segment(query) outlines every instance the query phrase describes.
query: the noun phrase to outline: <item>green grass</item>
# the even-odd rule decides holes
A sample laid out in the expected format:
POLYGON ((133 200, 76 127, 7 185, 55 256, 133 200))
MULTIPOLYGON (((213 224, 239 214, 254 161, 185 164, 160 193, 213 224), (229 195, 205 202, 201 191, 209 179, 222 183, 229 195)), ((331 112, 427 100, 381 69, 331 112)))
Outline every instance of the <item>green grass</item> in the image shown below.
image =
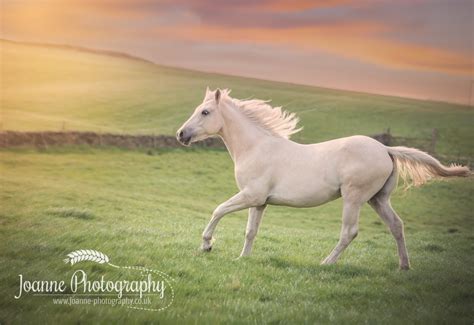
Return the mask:
MULTIPOLYGON (((0 279, 2 290, 0 297, 0 323, 178 323, 182 324, 249 323, 364 323, 473 323, 474 255, 473 181, 468 179, 437 182, 405 193, 399 189, 393 197, 393 205, 405 221, 407 242, 413 269, 408 272, 397 271, 398 261, 395 243, 385 226, 368 206, 362 210, 359 236, 346 251, 337 265, 328 267, 318 265, 337 242, 340 224, 341 200, 314 209, 268 208, 250 258, 234 261, 241 249, 247 213, 241 212, 226 216, 217 227, 215 247, 210 254, 199 253, 200 235, 214 207, 235 192, 231 159, 225 151, 182 149, 156 151, 151 155, 144 152, 113 149, 59 148, 45 151, 18 149, 1 151, 0 279), (64 279, 72 268, 61 261, 68 252, 82 248, 96 249, 109 255, 113 263, 120 265, 140 265, 161 270, 176 278, 174 304, 165 311, 157 313, 107 306, 54 306, 51 298, 26 296, 19 300, 12 299, 18 289, 18 273, 30 279, 64 279)), ((93 263, 82 262, 81 267, 93 276, 117 276, 114 271, 93 263)))
POLYGON ((438 128, 440 137, 436 151, 444 155, 474 157, 474 135, 471 128, 474 123, 474 111, 471 107, 449 104, 326 89, 168 68, 144 62, 110 56, 50 47, 25 45, 0 41, 2 72, 1 92, 2 126, 4 130, 68 130, 82 130, 108 132, 173 134, 202 100, 206 86, 233 89, 232 95, 238 98, 254 97, 273 100, 274 106, 282 106, 298 114, 305 129, 294 139, 308 143, 357 134, 369 135, 381 132, 389 127, 394 135, 429 139, 433 128, 438 128))

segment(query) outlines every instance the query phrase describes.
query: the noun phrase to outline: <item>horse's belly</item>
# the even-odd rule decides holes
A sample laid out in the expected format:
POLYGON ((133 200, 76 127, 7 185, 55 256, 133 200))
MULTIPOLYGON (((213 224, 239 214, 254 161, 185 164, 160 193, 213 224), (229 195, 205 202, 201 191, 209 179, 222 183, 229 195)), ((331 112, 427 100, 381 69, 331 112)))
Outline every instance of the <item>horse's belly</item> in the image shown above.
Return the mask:
POLYGON ((267 200, 267 204, 277 205, 281 205, 293 207, 313 207, 321 205, 340 197, 340 191, 339 187, 328 184, 313 184, 309 187, 306 183, 295 187, 291 186, 275 188, 270 194, 267 200))

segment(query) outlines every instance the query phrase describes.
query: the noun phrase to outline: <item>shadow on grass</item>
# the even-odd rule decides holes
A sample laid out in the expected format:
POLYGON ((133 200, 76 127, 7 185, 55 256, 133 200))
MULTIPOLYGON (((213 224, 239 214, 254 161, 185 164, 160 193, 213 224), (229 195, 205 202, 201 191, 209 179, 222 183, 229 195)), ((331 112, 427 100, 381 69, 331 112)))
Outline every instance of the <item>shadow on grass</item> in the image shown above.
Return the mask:
POLYGON ((363 277, 371 276, 375 273, 368 268, 357 266, 349 264, 336 264, 334 265, 316 265, 311 267, 307 269, 308 272, 315 275, 330 275, 334 277, 350 278, 363 277))
POLYGON ((86 220, 90 220, 95 218, 95 216, 92 211, 91 211, 87 209, 83 209, 71 207, 61 207, 59 208, 52 208, 47 210, 47 213, 52 214, 59 217, 66 218, 70 218, 86 220))
POLYGON ((436 244, 435 244, 428 244, 424 246, 423 249, 429 252, 442 252, 446 250, 441 246, 436 244))
POLYGON ((322 265, 316 264, 303 264, 293 260, 282 257, 271 257, 264 262, 276 268, 285 269, 296 269, 310 274, 315 276, 319 276, 323 275, 326 277, 328 276, 338 278, 347 278, 364 277, 373 275, 374 273, 368 268, 347 264, 322 265))

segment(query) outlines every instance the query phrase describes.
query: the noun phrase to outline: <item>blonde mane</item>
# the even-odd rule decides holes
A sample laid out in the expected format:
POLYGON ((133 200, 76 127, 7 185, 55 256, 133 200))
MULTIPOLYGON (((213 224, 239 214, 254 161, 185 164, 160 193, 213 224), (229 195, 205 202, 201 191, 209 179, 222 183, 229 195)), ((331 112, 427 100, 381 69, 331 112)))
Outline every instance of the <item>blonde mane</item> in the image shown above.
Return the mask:
POLYGON ((302 128, 296 128, 299 120, 295 113, 290 113, 282 109, 282 107, 273 107, 268 104, 268 100, 251 99, 243 100, 236 99, 229 96, 231 90, 225 89, 221 91, 222 100, 229 100, 248 118, 269 132, 273 135, 288 139, 292 135, 302 130, 302 128))

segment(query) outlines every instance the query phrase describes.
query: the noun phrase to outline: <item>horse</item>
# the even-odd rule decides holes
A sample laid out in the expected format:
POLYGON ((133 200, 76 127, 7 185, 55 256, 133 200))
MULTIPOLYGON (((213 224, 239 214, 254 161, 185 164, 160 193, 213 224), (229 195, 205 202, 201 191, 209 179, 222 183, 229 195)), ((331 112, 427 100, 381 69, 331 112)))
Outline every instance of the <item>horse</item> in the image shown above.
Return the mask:
POLYGON ((338 244, 320 264, 334 264, 358 233, 359 212, 363 204, 368 203, 387 225, 396 241, 399 257, 400 270, 408 270, 410 266, 405 240, 403 222, 391 206, 390 197, 397 184, 399 176, 409 185, 419 186, 431 179, 455 176, 466 177, 471 173, 468 167, 457 165, 445 166, 428 154, 417 149, 404 147, 389 147, 369 137, 357 135, 313 144, 302 144, 291 141, 289 136, 301 130, 298 126, 299 118, 294 114, 269 105, 267 101, 255 99, 240 100, 230 97, 230 89, 212 91, 207 88, 204 100, 177 132, 177 141, 186 146, 215 135, 222 139, 234 163, 235 177, 239 192, 217 207, 203 233, 201 249, 210 252, 214 241, 213 234, 219 221, 227 214, 248 208, 248 220, 246 228, 244 245, 239 257, 249 256, 263 215, 268 205, 280 205, 294 207, 315 207, 341 197, 343 201, 342 224, 338 244))

